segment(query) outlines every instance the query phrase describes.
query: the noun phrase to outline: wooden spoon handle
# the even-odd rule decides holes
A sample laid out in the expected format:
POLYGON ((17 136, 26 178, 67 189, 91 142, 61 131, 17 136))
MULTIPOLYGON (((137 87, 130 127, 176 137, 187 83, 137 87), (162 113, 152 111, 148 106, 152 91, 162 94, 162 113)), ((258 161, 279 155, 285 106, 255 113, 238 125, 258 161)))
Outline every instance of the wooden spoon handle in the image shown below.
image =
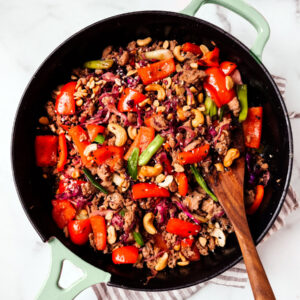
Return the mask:
POLYGON ((248 226, 244 226, 235 229, 235 230, 243 256, 247 271, 250 282, 254 296, 255 300, 270 300, 275 299, 275 297, 270 284, 267 277, 264 269, 259 257, 255 246, 248 226))

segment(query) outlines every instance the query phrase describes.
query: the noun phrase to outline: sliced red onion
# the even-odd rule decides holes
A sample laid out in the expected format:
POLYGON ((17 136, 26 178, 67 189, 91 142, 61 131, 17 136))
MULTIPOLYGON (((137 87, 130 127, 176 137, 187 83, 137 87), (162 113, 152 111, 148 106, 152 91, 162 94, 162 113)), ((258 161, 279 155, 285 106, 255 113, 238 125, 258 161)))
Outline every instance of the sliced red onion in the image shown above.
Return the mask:
POLYGON ((216 136, 214 140, 214 144, 216 144, 221 135, 223 130, 226 129, 230 128, 229 127, 229 124, 226 124, 222 125, 218 132, 218 135, 216 136))
POLYGON ((165 252, 166 251, 162 250, 160 251, 155 255, 148 258, 144 260, 146 262, 151 261, 156 259, 165 253, 165 252))
POLYGON ((102 75, 102 79, 108 82, 114 82, 117 77, 111 72, 107 72, 102 75))
POLYGON ((237 69, 231 74, 231 78, 232 78, 234 83, 238 85, 242 85, 243 83, 241 77, 241 75, 238 69, 237 69))
POLYGON ((201 222, 194 217, 183 204, 178 201, 175 201, 175 202, 179 209, 181 209, 189 218, 193 220, 196 224, 201 225, 201 222))

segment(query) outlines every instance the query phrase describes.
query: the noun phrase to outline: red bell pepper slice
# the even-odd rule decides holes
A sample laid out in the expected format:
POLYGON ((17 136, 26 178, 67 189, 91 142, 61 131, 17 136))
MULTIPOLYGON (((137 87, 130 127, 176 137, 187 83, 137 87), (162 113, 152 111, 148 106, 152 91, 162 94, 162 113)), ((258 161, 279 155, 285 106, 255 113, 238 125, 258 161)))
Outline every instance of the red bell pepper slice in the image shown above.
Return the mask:
POLYGON ((196 163, 200 162, 208 155, 210 147, 209 144, 204 144, 206 145, 201 146, 190 151, 180 152, 178 155, 178 162, 183 165, 196 163))
POLYGON ((44 167, 53 166, 56 164, 57 158, 57 140, 58 140, 57 136, 50 135, 47 135, 43 136, 36 136, 35 141, 35 147, 36 165, 39 167, 44 167))
POLYGON ((78 83, 74 81, 68 83, 63 86, 59 94, 56 99, 56 103, 55 108, 57 113, 60 114, 67 115, 71 115, 75 113, 75 102, 74 98, 75 88, 77 84, 78 83))
POLYGON ((225 75, 230 75, 237 67, 238 66, 234 63, 229 61, 225 61, 220 64, 220 68, 224 74, 225 75))
POLYGON ((59 182, 58 191, 59 193, 63 193, 70 190, 73 190, 75 186, 80 185, 86 183, 86 181, 74 179, 69 179, 71 180, 60 180, 59 182))
POLYGON ((167 246, 166 242, 163 237, 162 234, 156 234, 152 237, 154 237, 155 245, 156 246, 161 250, 166 251, 168 251, 169 250, 167 246))
POLYGON ((181 237, 188 237, 191 235, 197 235, 201 229, 201 226, 193 223, 176 218, 170 218, 167 224, 166 230, 167 232, 175 234, 181 237))
POLYGON ((137 262, 138 257, 139 253, 138 252, 138 248, 134 246, 123 246, 112 251, 112 260, 114 264, 133 264, 137 262))
POLYGON ((58 149, 59 157, 57 167, 57 171, 59 172, 63 170, 65 165, 67 161, 67 145, 66 138, 64 133, 61 133, 58 138, 58 149))
POLYGON ((155 81, 160 80, 172 74, 176 69, 175 63, 173 58, 163 60, 144 67, 137 69, 138 73, 142 80, 145 85, 149 84, 155 81))
POLYGON ((202 56, 202 58, 198 60, 198 64, 201 66, 208 67, 218 67, 219 65, 219 48, 215 47, 212 51, 208 52, 202 56))
POLYGON ((250 148, 254 148, 259 149, 260 145, 262 130, 262 129, 263 107, 252 107, 248 109, 247 119, 243 122, 243 128, 245 143, 246 146, 250 148))
POLYGON ((121 112, 136 112, 137 110, 137 105, 141 102, 146 99, 146 96, 139 92, 135 90, 130 88, 126 88, 118 103, 118 110, 121 112))
POLYGON ((104 250, 106 247, 107 234, 105 218, 101 216, 98 215, 90 217, 90 221, 94 237, 94 241, 96 249, 99 250, 104 250))
POLYGON ((88 136, 86 132, 81 126, 77 125, 78 126, 73 127, 69 130, 69 134, 73 141, 78 151, 81 158, 82 162, 85 166, 90 166, 91 164, 91 160, 90 162, 84 154, 84 152, 85 148, 90 144, 88 136))
POLYGON ((202 54, 202 52, 199 46, 195 44, 188 42, 184 44, 183 43, 182 50, 185 52, 190 52, 197 55, 200 54, 202 54))
POLYGON ((134 148, 139 148, 141 153, 145 150, 154 138, 155 136, 155 130, 151 127, 144 127, 142 126, 139 130, 139 131, 134 141, 127 152, 124 157, 125 160, 128 160, 134 148))
POLYGON ((102 146, 95 151, 94 150, 93 155, 97 164, 100 165, 104 163, 111 167, 112 170, 115 170, 115 167, 118 162, 123 159, 124 152, 124 148, 123 147, 111 146, 102 146))
POLYGON ((255 213, 259 207, 263 199, 264 195, 264 186, 262 185, 258 185, 256 188, 256 192, 255 199, 252 205, 246 210, 247 212, 247 214, 251 215, 255 213))
POLYGON ((220 107, 226 104, 232 100, 236 95, 235 91, 233 88, 229 90, 227 90, 226 85, 226 77, 220 68, 214 67, 213 67, 206 70, 207 78, 205 79, 205 83, 204 88, 206 91, 214 101, 217 106, 220 107))
POLYGON ((188 247, 190 248, 189 255, 187 258, 189 261, 199 261, 201 257, 200 254, 200 253, 197 247, 194 243, 194 239, 188 238, 184 238, 186 239, 181 240, 181 249, 183 249, 188 247))
POLYGON ((176 177, 175 175, 178 185, 178 193, 182 196, 186 196, 186 195, 188 191, 188 180, 186 174, 183 172, 179 173, 176 173, 176 177))
POLYGON ((132 187, 132 192, 133 198, 134 200, 151 197, 169 197, 170 195, 169 191, 168 190, 153 183, 137 183, 139 184, 134 184, 132 187))
POLYGON ((194 242, 194 239, 192 238, 185 238, 181 240, 181 248, 186 248, 190 247, 191 248, 194 242))
POLYGON ((73 220, 68 223, 68 230, 70 238, 73 243, 78 245, 82 245, 86 243, 89 239, 89 235, 91 232, 92 231, 90 221, 89 219, 84 219, 82 220, 73 220))
POLYGON ((105 127, 104 127, 100 125, 93 124, 90 124, 86 125, 86 126, 90 140, 92 143, 95 140, 98 135, 98 134, 106 132, 105 131, 105 127))
POLYGON ((61 229, 68 225, 69 222, 74 219, 76 214, 76 210, 72 204, 67 200, 52 200, 53 209, 52 210, 52 216, 58 227, 61 229))

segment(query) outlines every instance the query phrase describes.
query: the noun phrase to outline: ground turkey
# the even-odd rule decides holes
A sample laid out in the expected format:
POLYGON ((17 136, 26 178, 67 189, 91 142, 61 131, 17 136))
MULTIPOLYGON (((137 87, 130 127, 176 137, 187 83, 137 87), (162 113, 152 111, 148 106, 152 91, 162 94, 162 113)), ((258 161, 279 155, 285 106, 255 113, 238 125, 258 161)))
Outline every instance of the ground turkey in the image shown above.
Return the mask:
POLYGON ((182 74, 179 76, 179 80, 183 80, 184 81, 188 84, 193 85, 197 84, 199 81, 206 77, 206 73, 204 71, 196 69, 192 69, 190 70, 184 70, 182 74))

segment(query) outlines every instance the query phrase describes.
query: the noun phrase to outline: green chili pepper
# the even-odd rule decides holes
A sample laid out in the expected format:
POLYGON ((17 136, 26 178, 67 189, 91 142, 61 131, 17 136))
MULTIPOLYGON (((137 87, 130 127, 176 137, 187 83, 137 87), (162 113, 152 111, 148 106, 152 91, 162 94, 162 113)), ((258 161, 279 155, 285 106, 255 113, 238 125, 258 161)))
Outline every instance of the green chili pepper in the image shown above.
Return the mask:
POLYGON ((87 178, 92 184, 94 186, 102 192, 106 194, 108 194, 108 193, 95 179, 91 173, 88 169, 84 168, 83 171, 87 178))
POLYGON ((132 179, 136 180, 137 178, 137 172, 138 172, 137 168, 139 155, 139 148, 134 148, 128 160, 127 167, 128 172, 132 179))
POLYGON ((206 109, 204 113, 210 116, 211 117, 215 116, 216 114, 217 116, 217 107, 213 100, 209 97, 207 96, 204 103, 206 109))
POLYGON ((219 115, 219 121, 221 122, 223 119, 224 114, 225 110, 225 106, 223 106, 220 108, 219 115))
POLYGON ((118 213, 123 217, 125 216, 125 209, 123 209, 118 213))
POLYGON ((114 61, 112 59, 108 59, 106 60, 96 60, 88 61, 84 63, 84 67, 91 69, 106 69, 110 68, 113 64, 114 61))
POLYGON ((105 137, 103 135, 99 134, 98 134, 94 141, 98 143, 99 144, 103 144, 105 140, 105 137))
POLYGON ((196 180, 200 186, 214 201, 218 202, 218 200, 217 198, 211 191, 208 187, 205 181, 201 175, 200 174, 198 170, 192 165, 191 164, 190 168, 196 180))
POLYGON ((248 107, 247 92, 247 85, 245 84, 241 85, 238 85, 237 88, 237 95, 241 106, 241 110, 239 116, 239 122, 242 122, 246 120, 248 111, 248 107))
POLYGON ((150 160, 152 157, 158 150, 162 145, 164 143, 165 139, 159 135, 157 135, 144 151, 141 154, 138 163, 139 166, 143 166, 147 164, 150 160))
POLYGON ((141 246, 145 245, 144 244, 144 242, 142 236, 139 232, 133 232, 133 236, 136 242, 141 246))

